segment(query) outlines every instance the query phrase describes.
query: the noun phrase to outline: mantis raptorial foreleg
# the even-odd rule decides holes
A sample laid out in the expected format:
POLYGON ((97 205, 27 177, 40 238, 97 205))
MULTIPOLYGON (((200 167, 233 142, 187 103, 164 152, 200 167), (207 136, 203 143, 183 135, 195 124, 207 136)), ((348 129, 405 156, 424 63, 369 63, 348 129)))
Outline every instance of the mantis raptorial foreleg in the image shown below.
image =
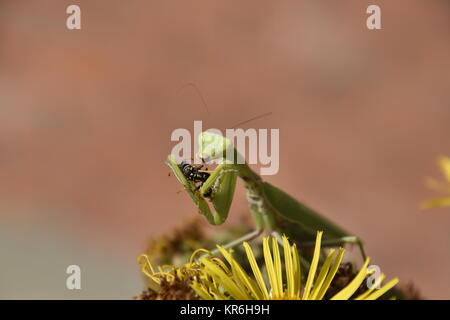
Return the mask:
MULTIPOLYGON (((200 193, 203 195, 208 194, 212 194, 212 201, 214 201, 216 195, 220 188, 223 177, 228 174, 234 174, 239 175, 239 170, 227 164, 221 164, 213 171, 207 181, 203 183, 200 189, 200 193)), ((256 223, 256 230, 253 231, 227 244, 223 245, 224 248, 230 248, 235 246, 245 241, 250 241, 256 238, 264 232, 264 226, 265 226, 261 212, 261 208, 257 206, 250 205, 250 209, 256 223)))
POLYGON ((210 177, 203 183, 200 189, 200 193, 204 196, 206 194, 210 193, 211 189, 213 193, 217 191, 221 184, 221 178, 227 173, 238 173, 238 170, 234 168, 230 168, 228 164, 222 164, 216 167, 216 169, 210 173, 210 177))

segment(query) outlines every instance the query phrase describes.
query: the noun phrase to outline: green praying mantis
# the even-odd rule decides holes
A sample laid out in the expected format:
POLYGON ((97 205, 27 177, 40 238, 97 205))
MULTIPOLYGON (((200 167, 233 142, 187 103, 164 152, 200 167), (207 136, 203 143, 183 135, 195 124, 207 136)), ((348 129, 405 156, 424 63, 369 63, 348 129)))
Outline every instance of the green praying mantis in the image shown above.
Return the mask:
POLYGON ((227 218, 233 198, 238 177, 242 179, 247 192, 247 201, 256 226, 256 230, 222 247, 230 248, 243 242, 252 240, 266 231, 279 238, 281 234, 285 234, 300 246, 313 246, 317 230, 325 231, 322 245, 329 247, 343 245, 347 243, 356 244, 359 248, 364 259, 366 257, 361 240, 357 237, 348 233, 326 218, 307 206, 301 203, 280 189, 265 181, 255 172, 250 168, 241 155, 233 146, 231 141, 227 138, 211 132, 205 131, 198 136, 199 148, 198 157, 205 163, 215 162, 218 166, 206 175, 199 175, 200 167, 189 166, 189 175, 185 170, 185 162, 180 166, 173 155, 169 155, 166 162, 192 199, 199 211, 211 225, 221 225, 227 218), (195 176, 199 177, 196 181, 195 176))

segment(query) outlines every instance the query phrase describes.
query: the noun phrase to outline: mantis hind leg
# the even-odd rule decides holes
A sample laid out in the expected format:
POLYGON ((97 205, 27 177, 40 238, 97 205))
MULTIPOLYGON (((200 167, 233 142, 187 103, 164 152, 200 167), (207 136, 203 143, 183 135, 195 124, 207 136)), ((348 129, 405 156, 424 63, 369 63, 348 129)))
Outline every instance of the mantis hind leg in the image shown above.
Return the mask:
MULTIPOLYGON (((250 241, 258 237, 263 233, 264 229, 260 228, 262 229, 257 229, 243 236, 224 245, 221 246, 226 249, 232 248, 246 241, 250 241)), ((211 250, 211 254, 215 255, 219 253, 219 251, 216 247, 215 249, 211 250)))

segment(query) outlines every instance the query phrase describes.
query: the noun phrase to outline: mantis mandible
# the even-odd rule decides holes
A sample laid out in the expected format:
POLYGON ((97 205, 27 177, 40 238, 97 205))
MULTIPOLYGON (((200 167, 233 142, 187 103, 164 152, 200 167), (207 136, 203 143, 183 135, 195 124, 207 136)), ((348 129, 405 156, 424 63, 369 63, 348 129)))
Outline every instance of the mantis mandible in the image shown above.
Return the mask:
POLYGON ((243 180, 247 193, 247 199, 251 214, 256 225, 256 230, 224 246, 230 248, 243 242, 252 240, 266 231, 278 237, 283 233, 301 246, 312 246, 318 230, 324 231, 324 239, 321 245, 328 246, 338 246, 348 243, 357 244, 364 259, 366 257, 361 240, 345 231, 326 218, 307 206, 301 203, 283 191, 262 179, 257 173, 253 171, 243 159, 242 155, 234 148, 231 141, 227 138, 204 130, 199 136, 199 152, 197 156, 205 163, 215 161, 218 165, 198 187, 194 181, 187 179, 173 155, 169 155, 166 162, 192 199, 201 214, 205 216, 208 222, 213 225, 220 225, 227 219, 234 193, 238 176, 243 180), (214 207, 211 209, 208 201, 214 207))

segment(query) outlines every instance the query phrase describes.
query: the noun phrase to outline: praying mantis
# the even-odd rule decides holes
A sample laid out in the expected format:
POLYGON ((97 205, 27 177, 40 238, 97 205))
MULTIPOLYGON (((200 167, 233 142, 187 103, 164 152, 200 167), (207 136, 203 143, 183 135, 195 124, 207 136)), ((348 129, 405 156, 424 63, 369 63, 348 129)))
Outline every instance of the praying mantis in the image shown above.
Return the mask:
MULTIPOLYGON (((283 233, 300 246, 313 246, 317 230, 324 231, 324 239, 321 245, 329 247, 343 245, 347 243, 356 244, 359 248, 364 260, 366 257, 362 243, 359 238, 348 233, 326 218, 304 204, 298 201, 280 189, 265 181, 255 172, 251 169, 242 156, 233 146, 231 141, 227 138, 215 133, 204 131, 198 135, 199 149, 198 157, 205 163, 215 162, 219 165, 207 175, 196 181, 189 178, 173 155, 168 156, 166 163, 171 169, 178 180, 184 187, 200 212, 211 225, 221 225, 227 218, 233 198, 238 177, 243 180, 247 193, 247 201, 256 226, 255 230, 223 246, 228 249, 246 241, 253 240, 264 232, 268 232, 280 239, 283 233), (195 182, 201 182, 200 186, 195 182)), ((201 172, 199 167, 191 166, 190 173, 194 171, 201 172)))

